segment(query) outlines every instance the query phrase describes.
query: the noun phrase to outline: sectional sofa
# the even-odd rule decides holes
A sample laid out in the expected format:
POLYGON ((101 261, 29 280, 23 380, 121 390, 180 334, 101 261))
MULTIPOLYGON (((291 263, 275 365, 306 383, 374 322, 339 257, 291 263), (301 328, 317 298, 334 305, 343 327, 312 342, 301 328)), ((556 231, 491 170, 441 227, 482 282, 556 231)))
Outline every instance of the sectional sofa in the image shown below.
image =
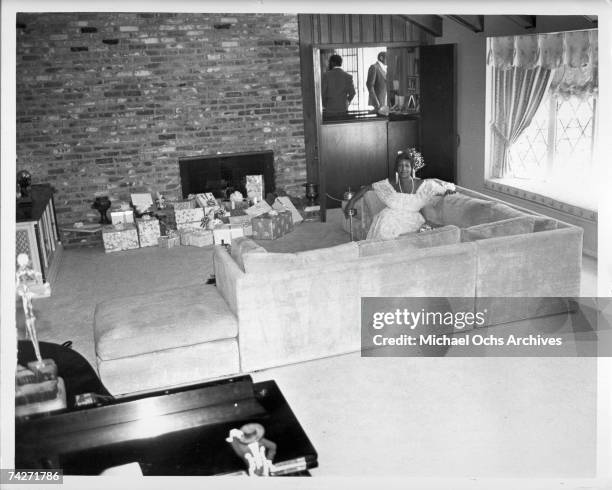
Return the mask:
MULTIPOLYGON (((529 213, 460 188, 458 193, 445 197, 423 210, 424 217, 436 228, 424 232, 408 234, 391 241, 363 240, 328 248, 291 254, 267 252, 249 239, 245 239, 232 248, 231 254, 221 247, 216 248, 214 256, 217 287, 238 322, 238 342, 241 370, 246 372, 264 368, 359 350, 360 346, 360 303, 363 296, 474 297, 474 310, 489 310, 487 326, 553 313, 538 297, 574 297, 579 295, 582 249, 582 229, 544 216, 529 213), (534 297, 534 303, 518 310, 504 304, 504 297, 534 297)), ((368 192, 358 205, 358 217, 367 225, 382 206, 373 192, 368 192)))
MULTIPOLYGON (((235 240, 230 251, 217 245, 213 252, 216 287, 203 285, 185 294, 178 290, 97 305, 95 331, 99 370, 102 380, 113 394, 119 394, 187 383, 356 351, 360 349, 360 310, 362 297, 472 297, 474 310, 489 309, 487 326, 552 313, 536 297, 574 297, 579 295, 582 251, 582 228, 516 208, 459 187, 458 193, 442 198, 422 212, 434 229, 408 234, 391 241, 359 240, 331 247, 295 253, 271 253, 249 238, 235 240), (519 311, 505 304, 504 297, 534 297, 534 303, 519 311), (182 314, 155 314, 155 304, 163 305, 160 310, 182 314), (141 303, 146 306, 147 314, 143 317, 141 303)), ((371 192, 358 205, 358 226, 365 228, 382 205, 371 192)))

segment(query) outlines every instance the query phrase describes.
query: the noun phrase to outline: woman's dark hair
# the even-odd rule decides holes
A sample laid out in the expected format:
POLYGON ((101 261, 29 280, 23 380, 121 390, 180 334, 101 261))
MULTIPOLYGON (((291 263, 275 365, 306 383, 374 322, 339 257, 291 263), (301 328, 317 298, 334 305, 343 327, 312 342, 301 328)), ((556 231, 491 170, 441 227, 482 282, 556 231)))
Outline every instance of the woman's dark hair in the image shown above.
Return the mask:
POLYGON ((339 67, 342 66, 342 58, 339 54, 334 54, 330 56, 329 61, 329 69, 331 69, 337 66, 339 67))
POLYGON ((423 158, 420 152, 417 151, 416 148, 406 148, 408 149, 398 151, 395 161, 395 170, 397 171, 398 166, 400 161, 405 160, 409 160, 412 164, 414 171, 416 171, 425 166, 423 158))

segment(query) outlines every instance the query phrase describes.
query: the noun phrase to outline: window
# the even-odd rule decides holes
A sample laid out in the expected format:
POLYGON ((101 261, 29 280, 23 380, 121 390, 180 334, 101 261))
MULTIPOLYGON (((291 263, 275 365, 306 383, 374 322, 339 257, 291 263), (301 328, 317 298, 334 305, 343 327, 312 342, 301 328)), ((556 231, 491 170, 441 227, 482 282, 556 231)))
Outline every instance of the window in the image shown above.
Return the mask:
POLYGON ((371 65, 376 62, 378 53, 382 51, 386 51, 386 48, 378 46, 379 47, 337 48, 330 50, 321 50, 321 58, 322 72, 326 69, 327 60, 331 54, 337 54, 341 56, 343 61, 342 66, 343 70, 352 75, 354 84, 357 93, 348 108, 349 111, 368 111, 373 108, 368 105, 369 96, 366 84, 368 70, 371 65))
POLYGON ((595 133, 596 97, 592 96, 583 98, 574 96, 566 98, 550 94, 541 104, 530 125, 510 148, 509 155, 509 169, 506 177, 553 182, 563 180, 564 176, 577 174, 590 174, 592 163, 592 157, 595 133))
POLYGON ((551 198, 547 203, 562 203, 592 211, 597 210, 597 195, 587 186, 579 184, 595 180, 593 159, 596 142, 597 96, 596 32, 579 31, 579 37, 565 33, 551 35, 521 36, 500 40, 496 48, 494 38, 489 39, 489 81, 491 120, 490 151, 486 186, 499 190, 510 188, 525 191, 519 196, 539 201, 541 196, 551 198), (560 43, 555 49, 559 59, 546 66, 545 47, 554 46, 552 36, 560 43), (526 46, 534 47, 533 63, 520 66, 517 53, 520 48, 523 58, 528 50, 526 46), (497 54, 503 59, 503 44, 513 49, 506 60, 491 61, 497 54), (583 52, 583 60, 573 60, 570 53, 564 53, 570 46, 574 52, 583 52))

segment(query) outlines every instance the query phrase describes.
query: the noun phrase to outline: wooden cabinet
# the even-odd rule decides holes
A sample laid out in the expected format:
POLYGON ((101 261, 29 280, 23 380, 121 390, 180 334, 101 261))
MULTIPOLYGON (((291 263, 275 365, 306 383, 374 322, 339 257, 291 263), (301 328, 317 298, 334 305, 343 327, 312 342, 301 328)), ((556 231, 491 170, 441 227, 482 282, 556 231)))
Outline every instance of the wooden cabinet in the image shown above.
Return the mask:
POLYGON ((455 44, 450 44, 440 45, 422 46, 420 50, 421 146, 421 151, 427 164, 419 173, 420 178, 437 178, 451 182, 456 182, 456 160, 458 141, 456 122, 456 89, 455 66, 455 44))
POLYGON ((419 124, 418 116, 407 120, 388 121, 387 134, 387 169, 388 167, 387 177, 393 177, 395 169, 395 161, 398 151, 403 150, 409 147, 420 147, 419 124))
POLYGON ((56 219, 52 187, 45 185, 32 186, 31 196, 32 200, 31 206, 16 206, 16 254, 25 253, 29 256, 34 270, 41 273, 44 281, 52 283, 56 276, 62 249, 60 241, 56 219))
POLYGON ((325 177, 326 208, 332 208, 339 207, 343 194, 350 185, 352 190, 357 190, 365 183, 370 183, 385 178, 387 174, 387 150, 386 146, 387 132, 387 121, 383 119, 375 119, 368 121, 357 121, 325 124, 321 126, 320 140, 321 144, 321 162, 325 177))

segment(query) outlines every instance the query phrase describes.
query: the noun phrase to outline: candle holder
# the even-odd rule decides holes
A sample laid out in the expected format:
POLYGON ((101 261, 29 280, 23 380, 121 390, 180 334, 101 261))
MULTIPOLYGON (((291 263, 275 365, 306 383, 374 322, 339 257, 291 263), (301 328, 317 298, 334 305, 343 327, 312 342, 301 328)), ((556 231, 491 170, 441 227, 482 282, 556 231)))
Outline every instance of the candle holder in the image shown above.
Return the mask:
POLYGON ((314 183, 306 183, 302 185, 307 189, 305 191, 305 195, 307 200, 307 204, 308 206, 312 206, 316 205, 316 199, 318 196, 318 185, 314 183))

